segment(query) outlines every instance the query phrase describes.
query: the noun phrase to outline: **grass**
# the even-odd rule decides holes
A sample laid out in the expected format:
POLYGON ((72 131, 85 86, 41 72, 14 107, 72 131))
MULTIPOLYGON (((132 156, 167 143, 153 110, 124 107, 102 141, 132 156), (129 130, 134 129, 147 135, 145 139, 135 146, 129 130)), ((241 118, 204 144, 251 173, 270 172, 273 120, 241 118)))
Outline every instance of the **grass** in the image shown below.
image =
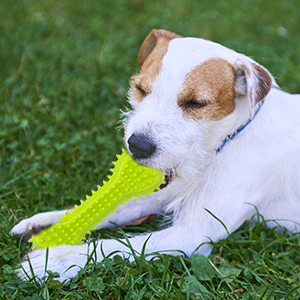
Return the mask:
MULTIPOLYGON (((158 1, 126 0, 79 1, 29 0, 17 1, 1 0, 0 5, 1 16, 0 25, 0 97, 0 299, 300 299, 299 285, 300 241, 299 237, 286 232, 281 236, 274 230, 267 229, 261 222, 253 228, 252 222, 246 223, 228 238, 214 245, 213 253, 207 258, 197 255, 190 259, 184 256, 172 257, 159 253, 156 260, 147 261, 143 255, 136 256, 134 264, 119 256, 107 257, 102 264, 95 264, 92 260, 70 283, 62 284, 55 280, 57 274, 50 273, 49 279, 40 286, 35 281, 23 282, 16 277, 13 272, 19 262, 20 257, 29 251, 27 244, 20 244, 8 234, 11 228, 22 219, 40 212, 64 208, 77 202, 92 190, 108 173, 112 162, 122 146, 122 130, 117 130, 120 109, 126 107, 126 92, 130 76, 138 70, 136 60, 139 47, 145 37, 152 28, 164 28, 186 36, 199 36, 216 41, 252 57, 265 66, 274 74, 280 86, 288 92, 300 93, 300 44, 298 39, 300 26, 299 12, 300 4, 298 0, 282 1, 247 0, 243 1, 165 0, 158 1)), ((157 228, 158 222, 127 228, 125 233, 137 233, 157 228)), ((115 230, 102 230, 92 235, 122 237, 122 232, 115 230)))

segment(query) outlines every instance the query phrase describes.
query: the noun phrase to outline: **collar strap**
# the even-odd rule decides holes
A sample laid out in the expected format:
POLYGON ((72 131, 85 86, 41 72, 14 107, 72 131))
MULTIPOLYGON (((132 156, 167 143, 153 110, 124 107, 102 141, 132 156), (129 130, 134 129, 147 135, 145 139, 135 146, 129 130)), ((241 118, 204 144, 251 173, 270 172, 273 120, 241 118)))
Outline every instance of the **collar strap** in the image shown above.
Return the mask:
POLYGON ((230 134, 223 140, 221 144, 216 150, 217 153, 219 153, 228 142, 232 140, 243 130, 252 122, 260 110, 264 103, 265 99, 261 101, 257 109, 254 114, 252 119, 249 118, 247 122, 239 127, 236 131, 230 134))

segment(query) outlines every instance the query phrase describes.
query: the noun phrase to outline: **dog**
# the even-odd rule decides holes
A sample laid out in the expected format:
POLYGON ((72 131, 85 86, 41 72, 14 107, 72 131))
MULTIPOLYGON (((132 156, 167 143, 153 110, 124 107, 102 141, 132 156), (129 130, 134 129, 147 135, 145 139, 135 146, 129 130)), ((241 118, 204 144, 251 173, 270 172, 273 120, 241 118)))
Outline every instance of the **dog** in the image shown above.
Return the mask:
MULTIPOLYGON (((254 215, 256 207, 266 220, 279 220, 266 223, 272 227, 281 225, 292 231, 299 231, 300 193, 300 117, 300 95, 291 95, 281 90, 268 70, 250 58, 216 43, 204 39, 183 37, 165 30, 152 30, 142 44, 138 56, 139 74, 132 78, 128 98, 133 110, 126 112, 124 143, 128 151, 139 163, 166 172, 165 183, 160 190, 144 198, 134 199, 103 221, 101 227, 110 227, 112 222, 121 226, 133 220, 149 214, 165 215, 171 213, 172 225, 159 231, 130 238, 131 246, 140 253, 146 240, 146 254, 160 251, 179 256, 183 250, 189 257, 195 253, 210 254, 213 249, 209 239, 216 242, 226 237, 254 215)), ((96 250, 98 261, 102 260, 101 244, 105 255, 115 251, 122 251, 126 257, 129 251, 122 243, 110 239, 99 241, 96 249, 91 245, 76 246, 72 245, 50 248, 47 269, 60 273, 59 281, 70 280, 86 264, 88 251, 96 250)), ((22 221, 11 230, 13 235, 32 234, 38 232, 43 226, 47 227, 58 221, 57 215, 62 216, 66 210, 39 214, 22 221)), ((36 278, 45 279, 45 250, 36 249, 28 254, 36 278)), ((26 272, 31 275, 28 261, 23 261, 23 268, 17 275, 26 279, 26 272)))

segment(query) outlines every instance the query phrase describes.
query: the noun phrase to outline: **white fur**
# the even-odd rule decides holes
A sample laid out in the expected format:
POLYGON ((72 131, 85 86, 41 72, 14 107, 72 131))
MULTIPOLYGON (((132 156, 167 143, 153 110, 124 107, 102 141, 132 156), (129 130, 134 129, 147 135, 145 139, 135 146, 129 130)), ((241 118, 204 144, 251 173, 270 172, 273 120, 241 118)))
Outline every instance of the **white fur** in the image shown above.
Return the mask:
MULTIPOLYGON (((205 209, 211 212, 224 223, 231 233, 255 213, 254 204, 266 219, 282 219, 281 224, 291 230, 299 230, 300 192, 300 133, 300 96, 288 94, 276 88, 272 88, 259 112, 253 121, 217 154, 216 150, 227 136, 245 123, 256 108, 250 107, 247 93, 251 88, 256 89, 258 83, 252 78, 237 78, 236 85, 237 96, 235 109, 233 113, 218 121, 197 121, 186 117, 177 103, 177 96, 182 87, 186 74, 194 68, 210 58, 223 58, 234 66, 239 74, 238 70, 243 67, 251 68, 252 60, 220 45, 202 39, 188 38, 179 38, 171 41, 167 52, 163 60, 161 71, 152 86, 152 91, 140 104, 129 94, 129 100, 133 109, 128 115, 126 126, 125 143, 134 132, 149 136, 156 143, 158 151, 152 158, 138 160, 142 163, 161 170, 176 170, 176 177, 166 188, 145 199, 133 200, 103 222, 102 227, 110 226, 109 221, 122 225, 141 216, 152 213, 158 214, 173 213, 172 227, 153 233, 146 246, 146 253, 164 250, 171 254, 177 255, 181 253, 172 250, 181 250, 190 256, 195 252, 208 255, 213 247, 206 244, 197 249, 199 245, 208 241, 208 237, 217 242, 228 235, 220 222, 215 219, 205 209)), ((87 262, 84 255, 89 247, 65 246, 50 249, 48 268, 61 274, 60 280, 67 280, 77 274, 78 267, 63 273, 70 265, 77 264, 80 268, 87 262)), ((45 277, 44 270, 45 251, 35 250, 29 255, 35 274, 40 278, 45 277)), ((12 234, 20 234, 34 226, 41 226, 37 215, 16 225, 12 230, 12 234)), ((128 252, 127 247, 113 240, 102 240, 105 255, 117 250, 128 252)), ((143 244, 150 235, 146 234, 129 239, 136 252, 141 252, 143 244)), ((28 262, 24 261, 23 268, 30 274, 28 262)), ((102 259, 99 245, 97 250, 98 260, 102 259)), ((24 278, 24 273, 20 270, 19 275, 24 278)))

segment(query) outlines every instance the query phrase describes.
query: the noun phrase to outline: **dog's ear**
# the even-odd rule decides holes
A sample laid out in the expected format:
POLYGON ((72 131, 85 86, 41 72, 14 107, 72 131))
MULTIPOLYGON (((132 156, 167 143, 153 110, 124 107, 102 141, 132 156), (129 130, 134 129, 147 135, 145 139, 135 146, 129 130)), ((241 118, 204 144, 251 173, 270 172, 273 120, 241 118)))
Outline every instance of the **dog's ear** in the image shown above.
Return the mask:
POLYGON ((236 61, 234 65, 235 73, 235 90, 237 94, 243 95, 247 95, 249 103, 250 117, 251 119, 255 112, 255 108, 256 104, 263 100, 267 95, 271 89, 271 88, 274 83, 276 85, 275 81, 271 74, 263 67, 254 61, 244 56, 241 60, 236 61))
POLYGON ((182 37, 172 32, 161 29, 157 30, 158 29, 153 29, 148 35, 145 39, 141 46, 138 56, 138 64, 141 66, 152 51, 159 43, 169 41, 175 38, 177 38, 182 37))

